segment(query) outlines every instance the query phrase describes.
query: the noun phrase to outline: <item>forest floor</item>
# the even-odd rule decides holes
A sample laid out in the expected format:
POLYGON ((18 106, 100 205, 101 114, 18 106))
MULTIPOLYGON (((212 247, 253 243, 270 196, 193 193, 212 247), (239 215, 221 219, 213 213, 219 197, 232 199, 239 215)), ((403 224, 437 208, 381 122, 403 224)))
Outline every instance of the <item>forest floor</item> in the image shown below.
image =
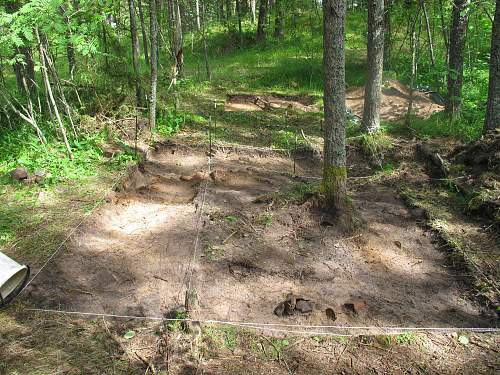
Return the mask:
MULTIPOLYGON (((97 208, 15 303, 0 314, 0 373, 130 373, 164 371, 170 374, 307 373, 495 373, 498 369, 499 335, 455 331, 432 333, 388 330, 383 327, 496 327, 498 321, 493 306, 498 306, 499 238, 486 220, 464 216, 456 204, 456 196, 429 174, 424 163, 415 158, 416 140, 406 136, 389 136, 389 146, 372 158, 357 136, 351 137, 348 149, 350 194, 356 213, 356 231, 347 234, 318 210, 313 196, 321 171, 321 116, 314 97, 249 92, 237 95, 215 86, 203 94, 183 97, 183 110, 210 116, 213 122, 188 125, 172 139, 154 144, 138 167, 131 168, 116 190, 106 195, 104 204, 97 208), (184 317, 185 294, 188 285, 197 291, 191 315, 194 319, 252 323, 254 328, 205 323, 193 334, 186 333, 184 324, 127 319, 95 319, 26 310, 31 308, 133 316, 184 317), (279 317, 273 311, 290 293, 308 301, 311 312, 279 317), (370 327, 365 329, 310 329, 302 326, 328 325, 370 327), (329 336, 324 333, 344 334, 348 337, 329 336), (214 108, 214 101, 229 103, 214 108), (210 153, 208 129, 213 146, 210 153)), ((65 235, 81 221, 81 212, 92 212, 84 193, 77 189, 61 190, 60 197, 73 207, 75 215, 67 215, 68 205, 33 205, 32 210, 52 210, 61 230, 47 246, 31 227, 30 248, 45 247, 40 252, 16 252, 20 245, 8 247, 6 253, 31 264, 35 274, 65 235)), ((102 181, 99 194, 114 184, 115 176, 102 181)), ((453 146, 441 141, 440 148, 453 146)), ((48 224, 41 222, 38 233, 48 224)))

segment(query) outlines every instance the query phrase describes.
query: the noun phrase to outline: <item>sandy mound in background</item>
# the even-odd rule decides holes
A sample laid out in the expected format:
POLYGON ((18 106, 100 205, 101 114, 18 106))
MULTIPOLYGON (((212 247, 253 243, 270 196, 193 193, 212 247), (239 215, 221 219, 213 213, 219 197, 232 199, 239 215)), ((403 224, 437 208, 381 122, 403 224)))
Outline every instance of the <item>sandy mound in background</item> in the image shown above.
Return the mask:
MULTIPOLYGON (((397 120, 402 119, 406 115, 410 94, 410 88, 402 83, 393 80, 389 80, 384 83, 382 91, 382 97, 380 114, 381 120, 397 120)), ((444 109, 444 106, 438 104, 431 98, 431 94, 427 94, 419 91, 414 91, 413 98, 413 106, 415 115, 422 118, 427 118, 433 114, 444 109)), ((363 113, 364 99, 364 87, 353 87, 346 90, 346 104, 352 111, 355 115, 362 117, 363 113)))

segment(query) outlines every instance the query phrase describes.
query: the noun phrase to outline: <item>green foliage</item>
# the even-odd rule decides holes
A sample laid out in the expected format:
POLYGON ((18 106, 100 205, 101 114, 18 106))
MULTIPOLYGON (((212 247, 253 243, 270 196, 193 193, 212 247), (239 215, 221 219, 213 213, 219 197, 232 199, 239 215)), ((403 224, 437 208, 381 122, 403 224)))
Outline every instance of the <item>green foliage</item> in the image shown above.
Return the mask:
POLYGON ((183 311, 176 311, 172 318, 174 320, 170 320, 166 321, 164 325, 167 330, 171 332, 184 332, 186 329, 186 327, 184 319, 188 319, 188 315, 187 312, 183 311))
MULTIPOLYGON (((39 140, 27 125, 14 130, 8 130, 0 133, 0 184, 13 183, 10 177, 10 171, 19 166, 26 168, 32 173, 38 170, 45 171, 44 185, 50 185, 65 180, 81 180, 95 175, 100 167, 106 164, 100 146, 105 143, 105 135, 104 131, 93 133, 70 141, 74 156, 74 161, 70 160, 67 156, 64 143, 49 131, 45 132, 48 142, 45 146, 39 140)), ((127 163, 136 157, 131 150, 125 151, 105 165, 109 166, 118 167, 127 163)))
POLYGON ((164 137, 168 137, 176 133, 181 129, 185 122, 185 115, 177 113, 176 111, 166 109, 157 114, 156 128, 156 132, 160 135, 164 137))
POLYGON ((274 218, 272 213, 268 212, 261 214, 259 219, 260 223, 266 227, 266 228, 270 228, 273 224, 274 218))

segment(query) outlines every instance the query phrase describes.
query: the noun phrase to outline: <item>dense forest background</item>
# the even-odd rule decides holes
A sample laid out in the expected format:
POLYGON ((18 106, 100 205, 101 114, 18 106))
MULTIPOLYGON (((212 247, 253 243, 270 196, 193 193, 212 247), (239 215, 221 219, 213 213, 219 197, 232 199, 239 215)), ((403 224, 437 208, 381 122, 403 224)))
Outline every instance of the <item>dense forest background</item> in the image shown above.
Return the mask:
MULTIPOLYGON (((33 1, 2 1, 0 23, 1 137, 1 153, 3 172, 22 161, 33 164, 66 164, 47 150, 54 149, 65 153, 79 165, 99 157, 92 146, 103 134, 105 127, 97 126, 90 130, 84 126, 97 117, 116 118, 139 114, 148 118, 148 127, 166 134, 176 130, 180 123, 174 108, 179 102, 177 94, 196 90, 208 81, 222 85, 231 80, 241 88, 272 88, 285 92, 304 92, 320 94, 323 87, 321 2, 312 1, 281 0, 275 1, 190 1, 174 0, 86 1, 82 0, 62 1, 37 0, 33 1), (236 60, 239 67, 253 73, 242 76, 234 69, 236 60)), ((482 134, 487 103, 492 24, 495 11, 494 1, 460 1, 440 0, 431 2, 419 1, 385 1, 384 23, 384 77, 397 79, 419 90, 431 91, 444 103, 458 96, 460 103, 451 122, 447 114, 439 114, 428 120, 414 122, 413 127, 424 136, 451 135, 464 140, 475 140, 482 134), (460 91, 448 93, 447 78, 456 76, 463 84, 460 91), (459 25, 462 29, 463 49, 453 32, 459 25), (461 6, 462 19, 454 19, 454 10, 461 6), (457 65, 454 55, 461 54, 457 65)), ((361 55, 367 42, 367 1, 348 1, 348 26, 347 45, 361 55)), ((364 56, 347 53, 347 85, 363 85, 366 77, 364 56)))

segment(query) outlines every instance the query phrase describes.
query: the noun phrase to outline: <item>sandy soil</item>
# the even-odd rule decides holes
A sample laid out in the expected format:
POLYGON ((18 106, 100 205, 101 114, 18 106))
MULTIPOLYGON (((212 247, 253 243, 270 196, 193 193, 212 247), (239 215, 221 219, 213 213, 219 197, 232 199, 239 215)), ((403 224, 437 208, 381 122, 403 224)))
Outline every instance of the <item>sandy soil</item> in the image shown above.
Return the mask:
MULTIPOLYGON (((393 190, 376 184, 366 184, 353 193, 353 201, 364 224, 360 232, 348 237, 334 227, 322 222, 322 216, 309 203, 284 205, 275 200, 255 199, 264 195, 285 190, 295 181, 288 175, 292 169, 291 159, 278 155, 232 149, 216 153, 208 171, 206 151, 182 145, 169 144, 160 147, 151 156, 109 200, 80 230, 64 253, 60 254, 34 282, 28 290, 33 306, 102 313, 161 316, 183 305, 197 230, 196 226, 206 185, 207 189, 201 220, 201 230, 192 276, 200 304, 194 314, 198 318, 243 321, 321 324, 332 324, 324 312, 327 307, 333 308, 337 317, 335 324, 430 326, 493 326, 494 320, 464 296, 461 277, 448 267, 444 254, 434 245, 432 236, 421 228, 393 190), (273 314, 274 308, 290 292, 313 301, 314 310, 311 314, 280 318, 273 314), (342 307, 346 302, 357 305, 357 315, 342 307)), ((298 175, 317 173, 307 160, 299 159, 298 175)))
MULTIPOLYGON (((406 116, 410 94, 410 89, 405 85, 397 81, 389 80, 383 84, 380 113, 380 118, 387 121, 392 120, 400 120, 406 116)), ((424 93, 418 91, 414 91, 413 96, 413 103, 414 115, 423 118, 427 118, 433 114, 442 111, 444 107, 434 102, 430 96, 424 93)), ((346 90, 346 104, 357 116, 362 117, 364 104, 364 87, 353 87, 346 90)))

